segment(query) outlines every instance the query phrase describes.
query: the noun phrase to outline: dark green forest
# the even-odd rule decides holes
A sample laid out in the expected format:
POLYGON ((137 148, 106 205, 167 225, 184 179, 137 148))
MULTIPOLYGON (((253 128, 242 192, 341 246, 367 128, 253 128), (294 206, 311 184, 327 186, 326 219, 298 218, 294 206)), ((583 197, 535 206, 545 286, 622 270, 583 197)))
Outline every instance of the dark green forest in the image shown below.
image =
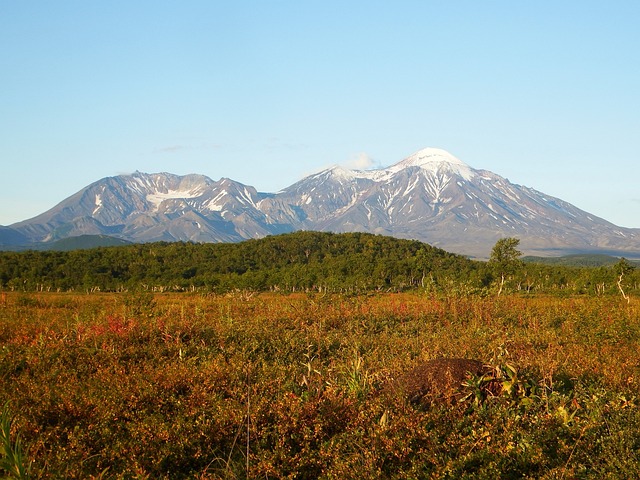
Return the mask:
POLYGON ((236 290, 298 292, 303 291, 357 293, 372 291, 401 291, 417 288, 449 293, 491 294, 497 291, 554 292, 573 294, 627 294, 638 292, 640 277, 632 264, 622 259, 613 265, 594 267, 573 267, 560 264, 547 264, 517 260, 506 266, 500 262, 475 261, 420 242, 363 233, 344 233, 297 232, 230 244, 158 243, 138 244, 67 251, 46 251, 0 252, 0 289, 16 291, 118 291, 128 290, 226 292, 236 290))

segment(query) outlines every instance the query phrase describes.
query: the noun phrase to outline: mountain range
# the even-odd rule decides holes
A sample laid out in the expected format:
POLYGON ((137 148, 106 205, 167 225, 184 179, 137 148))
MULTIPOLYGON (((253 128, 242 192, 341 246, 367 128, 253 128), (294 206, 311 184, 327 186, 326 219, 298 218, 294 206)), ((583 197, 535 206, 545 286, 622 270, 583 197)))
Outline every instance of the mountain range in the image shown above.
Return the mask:
POLYGON ((33 218, 0 229, 0 246, 9 247, 19 245, 45 243, 82 235, 105 235, 132 242, 170 241, 231 242, 300 230, 343 232, 359 231, 419 240, 452 252, 485 259, 497 240, 504 237, 520 238, 520 248, 525 254, 548 256, 581 253, 599 253, 640 258, 640 229, 623 228, 588 213, 562 200, 521 185, 517 185, 490 171, 474 169, 442 149, 426 148, 387 168, 371 170, 351 170, 336 166, 311 175, 276 193, 265 193, 226 177, 215 181, 203 175, 192 174, 180 176, 169 173, 140 173, 104 178, 86 187, 49 210, 33 218))

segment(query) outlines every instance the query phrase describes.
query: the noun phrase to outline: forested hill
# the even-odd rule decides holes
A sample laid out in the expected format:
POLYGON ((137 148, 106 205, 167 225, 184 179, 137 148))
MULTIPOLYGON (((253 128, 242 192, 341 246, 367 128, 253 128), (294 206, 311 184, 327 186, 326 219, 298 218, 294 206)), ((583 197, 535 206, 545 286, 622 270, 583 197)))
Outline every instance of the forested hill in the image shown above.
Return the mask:
POLYGON ((51 251, 0 252, 0 287, 7 289, 69 290, 73 289, 116 290, 125 288, 182 289, 205 288, 215 291, 240 289, 294 291, 301 290, 360 291, 376 289, 396 290, 463 277, 469 278, 478 274, 478 263, 420 242, 362 233, 337 234, 303 231, 236 243, 203 244, 183 243, 150 243, 63 252, 51 251))
POLYGON ((124 290, 226 292, 238 290, 294 292, 304 291, 335 292, 399 291, 411 288, 424 288, 445 293, 489 293, 493 291, 539 291, 586 294, 618 293, 622 291, 634 293, 640 290, 640 271, 624 259, 612 266, 583 268, 516 261, 507 268, 500 263, 474 261, 420 242, 364 233, 345 233, 341 234, 301 231, 237 243, 150 243, 67 251, 44 251, 0 252, 0 290, 37 291, 113 291, 124 290))

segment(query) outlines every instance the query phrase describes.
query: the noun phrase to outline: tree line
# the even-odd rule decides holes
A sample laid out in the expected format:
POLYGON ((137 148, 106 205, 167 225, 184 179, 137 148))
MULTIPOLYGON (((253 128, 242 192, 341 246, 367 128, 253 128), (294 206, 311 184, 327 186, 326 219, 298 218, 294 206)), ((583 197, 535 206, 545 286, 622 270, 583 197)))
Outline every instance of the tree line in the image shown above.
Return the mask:
POLYGON ((364 233, 345 233, 341 234, 301 231, 237 243, 201 244, 181 242, 171 243, 163 242, 67 251, 44 251, 0 252, 0 288, 4 290, 35 291, 108 291, 131 290, 178 291, 193 290, 220 293, 238 290, 294 292, 299 291, 317 291, 338 292, 399 291, 419 288, 441 292, 490 294, 511 291, 534 292, 560 292, 584 294, 637 293, 640 279, 636 270, 624 259, 611 267, 584 268, 521 262, 517 239, 503 239, 496 244, 488 262, 475 261, 420 242, 364 233))

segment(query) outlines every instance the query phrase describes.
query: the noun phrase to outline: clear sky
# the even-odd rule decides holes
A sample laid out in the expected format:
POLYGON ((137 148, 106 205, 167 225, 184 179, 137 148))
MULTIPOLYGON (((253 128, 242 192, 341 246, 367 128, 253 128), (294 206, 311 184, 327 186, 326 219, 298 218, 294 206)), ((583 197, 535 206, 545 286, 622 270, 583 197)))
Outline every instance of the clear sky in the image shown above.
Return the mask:
POLYGON ((388 166, 424 147, 444 148, 474 168, 488 169, 513 181, 562 199, 621 226, 640 227, 640 5, 638 1, 404 1, 295 0, 45 1, 0 0, 0 225, 6 225, 38 215, 98 179, 138 170, 145 172, 200 173, 215 179, 227 177, 272 193, 332 164, 363 168, 388 166))

